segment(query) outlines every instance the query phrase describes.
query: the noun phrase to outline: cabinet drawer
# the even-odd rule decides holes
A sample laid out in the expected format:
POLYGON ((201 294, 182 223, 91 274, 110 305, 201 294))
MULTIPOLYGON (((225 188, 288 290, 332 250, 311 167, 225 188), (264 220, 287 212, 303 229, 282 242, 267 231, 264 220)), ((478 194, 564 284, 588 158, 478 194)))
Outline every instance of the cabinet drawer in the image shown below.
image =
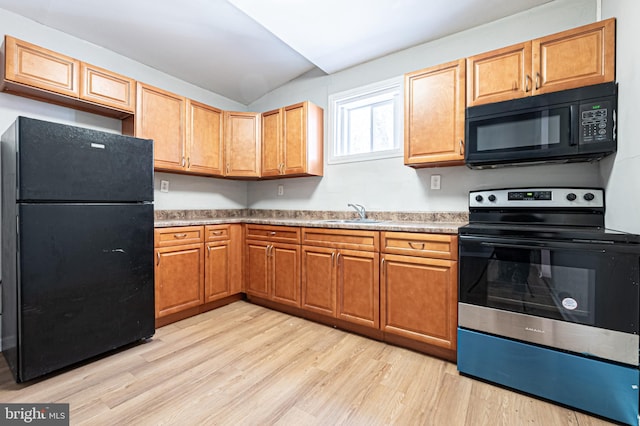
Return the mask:
POLYGON ((182 227, 159 228, 155 229, 155 247, 163 247, 203 242, 204 228, 203 226, 188 226, 182 227))
POLYGON ((439 234, 407 233, 401 232, 382 232, 382 245, 381 250, 386 253, 414 256, 444 259, 451 259, 456 260, 458 256, 457 247, 457 235, 439 234))
POLYGON ((207 225, 205 228, 205 235, 206 241, 216 241, 229 240, 230 236, 229 225, 207 225))
POLYGON ((246 230, 246 239, 261 240, 266 240, 274 242, 285 242, 299 244, 300 242, 300 228, 295 227, 279 226, 257 225, 247 225, 246 230))
POLYGON ((303 228, 302 240, 302 244, 307 245, 329 247, 343 249, 347 249, 369 251, 379 251, 379 231, 349 230, 328 229, 316 228, 303 228))

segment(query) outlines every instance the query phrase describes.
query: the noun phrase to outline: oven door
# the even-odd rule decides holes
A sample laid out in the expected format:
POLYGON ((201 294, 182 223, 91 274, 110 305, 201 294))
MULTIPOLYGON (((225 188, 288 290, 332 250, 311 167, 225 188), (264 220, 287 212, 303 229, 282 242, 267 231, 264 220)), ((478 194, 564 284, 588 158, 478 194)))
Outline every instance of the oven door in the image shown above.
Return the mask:
POLYGON ((635 245, 591 242, 579 242, 464 235, 459 237, 459 325, 463 327, 635 365, 638 365, 639 277, 639 253, 635 245))

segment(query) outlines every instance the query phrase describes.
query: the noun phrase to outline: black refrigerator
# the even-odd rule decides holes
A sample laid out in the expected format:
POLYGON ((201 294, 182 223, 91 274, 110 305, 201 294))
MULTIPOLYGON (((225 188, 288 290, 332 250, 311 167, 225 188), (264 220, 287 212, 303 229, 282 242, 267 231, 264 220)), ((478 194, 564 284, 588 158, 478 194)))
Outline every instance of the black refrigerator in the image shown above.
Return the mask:
POLYGON ((153 209, 153 141, 27 118, 20 116, 2 136, 2 351, 17 382, 27 381, 122 346, 151 337, 154 333, 153 209))

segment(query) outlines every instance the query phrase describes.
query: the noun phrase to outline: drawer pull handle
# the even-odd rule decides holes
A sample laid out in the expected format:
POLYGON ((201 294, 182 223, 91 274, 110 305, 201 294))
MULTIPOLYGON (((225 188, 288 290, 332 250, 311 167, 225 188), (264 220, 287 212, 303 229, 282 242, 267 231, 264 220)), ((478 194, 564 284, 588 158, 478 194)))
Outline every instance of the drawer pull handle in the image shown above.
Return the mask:
POLYGON ((419 250, 423 250, 425 246, 425 244, 423 241, 422 243, 408 242, 409 246, 413 249, 419 250))
POLYGON ((221 231, 214 231, 213 234, 216 235, 222 235, 223 232, 221 231))
POLYGON ((187 237, 188 235, 187 233, 184 233, 180 234, 174 234, 174 238, 179 239, 183 239, 187 237))
POLYGON ((269 234, 272 236, 275 236, 276 234, 276 232, 275 231, 271 231, 269 234))

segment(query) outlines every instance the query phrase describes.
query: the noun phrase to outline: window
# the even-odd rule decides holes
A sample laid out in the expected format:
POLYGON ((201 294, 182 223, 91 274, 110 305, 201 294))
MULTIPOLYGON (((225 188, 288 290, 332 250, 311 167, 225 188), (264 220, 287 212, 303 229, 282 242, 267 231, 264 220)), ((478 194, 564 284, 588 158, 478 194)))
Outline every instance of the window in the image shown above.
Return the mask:
POLYGON ((402 108, 402 100, 401 95, 402 81, 401 77, 389 80, 344 92, 334 94, 329 97, 330 135, 329 163, 331 164, 401 156, 402 108))

